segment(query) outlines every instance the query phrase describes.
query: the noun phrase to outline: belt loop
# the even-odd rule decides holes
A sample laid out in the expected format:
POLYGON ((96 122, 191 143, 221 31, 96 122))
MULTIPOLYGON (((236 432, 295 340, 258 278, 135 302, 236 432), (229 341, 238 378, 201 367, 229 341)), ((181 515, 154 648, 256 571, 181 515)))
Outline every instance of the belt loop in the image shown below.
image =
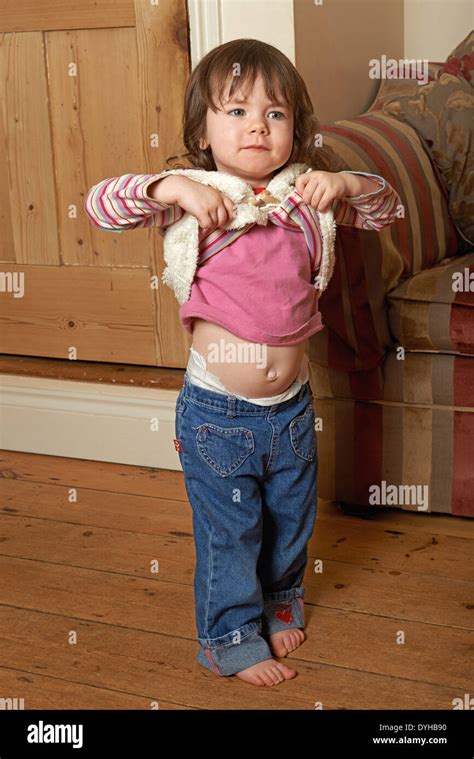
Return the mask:
POLYGON ((236 398, 233 396, 227 396, 227 407, 226 416, 234 417, 236 414, 235 408, 236 398))
POLYGON ((298 397, 298 403, 302 399, 306 389, 306 383, 305 383, 301 386, 298 397))

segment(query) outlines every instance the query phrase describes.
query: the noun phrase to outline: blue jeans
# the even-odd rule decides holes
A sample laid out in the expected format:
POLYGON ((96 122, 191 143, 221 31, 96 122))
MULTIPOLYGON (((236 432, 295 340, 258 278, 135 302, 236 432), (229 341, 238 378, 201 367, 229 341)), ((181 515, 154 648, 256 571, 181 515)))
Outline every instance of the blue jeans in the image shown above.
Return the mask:
POLYGON ((284 629, 304 627, 304 589, 301 585, 307 562, 307 545, 313 531, 317 508, 317 450, 311 389, 308 381, 293 398, 270 406, 263 406, 193 385, 186 376, 176 404, 176 445, 184 475, 186 491, 192 508, 196 561, 194 583, 196 624, 200 646, 197 661, 218 676, 228 676, 273 656, 265 636, 284 629))

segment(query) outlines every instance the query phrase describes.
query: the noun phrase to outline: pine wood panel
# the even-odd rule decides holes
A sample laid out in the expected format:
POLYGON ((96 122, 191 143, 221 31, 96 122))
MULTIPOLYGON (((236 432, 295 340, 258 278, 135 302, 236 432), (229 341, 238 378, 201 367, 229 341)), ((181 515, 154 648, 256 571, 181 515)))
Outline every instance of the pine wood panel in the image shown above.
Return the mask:
POLYGON ((48 107, 48 88, 42 35, 38 31, 18 34, 3 34, 0 49, 1 86, 4 91, 3 104, 3 116, 6 127, 5 148, 8 164, 11 222, 16 263, 59 265, 58 220, 55 193, 53 154, 48 107))
MULTIPOLYGON (((0 184, 0 261, 4 262, 9 261, 15 261, 14 243, 12 221, 12 212, 10 200, 10 188, 8 166, 7 155, 5 150, 0 149, 0 176, 4 179, 0 184)), ((3 35, 0 33, 0 83, 2 80, 3 52, 3 35)), ((0 147, 5 144, 4 120, 0 117, 0 147)), ((0 110, 0 116, 2 116, 3 107, 0 110)), ((0 100, 0 106, 3 100, 3 96, 0 100)))
POLYGON ((137 230, 128 234, 97 230, 84 212, 85 195, 92 185, 105 178, 130 172, 139 173, 139 168, 146 165, 141 126, 141 105, 138 95, 138 66, 136 46, 136 29, 127 29, 74 31, 65 33, 48 32, 45 38, 50 75, 51 121, 54 136, 62 258, 63 264, 102 267, 110 266, 149 267, 154 238, 145 230, 137 230), (125 99, 124 93, 131 93, 125 99), (77 161, 79 155, 83 160, 77 161))
POLYGON ((23 304, 7 291, 0 306, 1 350, 6 353, 64 358, 64 345, 70 341, 67 331, 81 325, 80 359, 185 368, 191 339, 179 322, 179 306, 172 291, 160 281, 163 270, 163 241, 157 230, 135 230, 124 233, 102 232, 91 224, 84 210, 85 195, 97 181, 125 173, 150 173, 163 171, 166 157, 179 151, 183 142, 180 135, 184 89, 189 70, 186 0, 161 0, 157 4, 142 0, 85 2, 77 6, 59 0, 34 4, 21 2, 12 7, 0 1, 0 82, 5 92, 1 123, 5 125, 0 162, 9 178, 0 193, 0 201, 10 189, 0 217, 0 260, 11 263, 7 270, 18 271, 13 264, 22 265, 28 294, 23 304), (125 308, 121 294, 109 287, 117 268, 122 268, 130 279, 125 308), (48 313, 51 301, 55 310, 53 320, 48 313), (27 265, 35 265, 35 277, 27 265), (123 342, 124 332, 131 337, 123 342))
POLYGON ((37 0, 33 3, 29 0, 17 0, 13 3, 9 0, 0 0, 0 29, 10 32, 35 31, 47 29, 53 29, 62 30, 67 29, 108 28, 133 25, 135 18, 134 4, 133 0, 83 0, 77 4, 72 3, 68 0, 37 0))
POLYGON ((16 353, 21 345, 21 352, 34 355, 48 355, 68 360, 70 347, 77 349, 77 359, 87 360, 135 363, 155 363, 155 331, 149 275, 146 269, 78 267, 9 266, 11 271, 23 271, 25 275, 25 293, 23 298, 12 299, 14 306, 9 306, 5 296, 0 300, 0 322, 8 323, 8 329, 0 329, 1 351, 16 353))
POLYGON ((179 391, 183 385, 184 371, 180 369, 171 369, 141 365, 134 366, 126 363, 96 363, 87 361, 14 356, 7 354, 0 354, 0 375, 14 375, 53 379, 69 379, 77 381, 140 387, 179 391))

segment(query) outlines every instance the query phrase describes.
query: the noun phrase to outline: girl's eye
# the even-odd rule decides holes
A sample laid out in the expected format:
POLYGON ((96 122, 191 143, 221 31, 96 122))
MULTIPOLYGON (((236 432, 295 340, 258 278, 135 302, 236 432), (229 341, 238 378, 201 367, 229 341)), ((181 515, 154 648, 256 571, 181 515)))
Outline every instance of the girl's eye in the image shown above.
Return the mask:
MULTIPOLYGON (((229 115, 237 111, 243 112, 243 109, 239 108, 235 108, 237 109, 233 109, 227 113, 229 114, 229 115)), ((285 116, 282 112, 277 111, 273 111, 270 113, 273 113, 277 114, 283 118, 284 120, 285 116)), ((275 120, 282 120, 279 118, 275 120)))

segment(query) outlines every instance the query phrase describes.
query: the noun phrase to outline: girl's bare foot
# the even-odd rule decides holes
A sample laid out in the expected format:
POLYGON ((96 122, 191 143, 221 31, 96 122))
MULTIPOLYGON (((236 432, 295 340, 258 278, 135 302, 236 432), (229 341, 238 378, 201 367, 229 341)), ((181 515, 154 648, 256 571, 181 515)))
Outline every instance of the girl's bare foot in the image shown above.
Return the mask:
POLYGON ((269 635, 268 638, 268 642, 272 652, 275 656, 284 657, 297 648, 304 641, 306 637, 302 629, 296 628, 290 628, 290 629, 277 632, 269 635))
POLYGON ((291 679, 296 675, 296 671, 272 658, 257 663, 243 670, 236 673, 236 676, 248 683, 259 686, 271 686, 282 682, 287 679, 291 679))

